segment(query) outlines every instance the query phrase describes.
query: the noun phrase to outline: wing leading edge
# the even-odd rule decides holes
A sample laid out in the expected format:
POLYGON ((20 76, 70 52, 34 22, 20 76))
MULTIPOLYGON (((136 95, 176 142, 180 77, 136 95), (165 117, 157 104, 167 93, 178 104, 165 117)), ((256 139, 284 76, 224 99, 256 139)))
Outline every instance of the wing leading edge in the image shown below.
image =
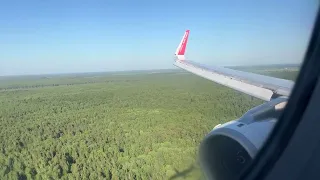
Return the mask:
POLYGON ((194 62, 186 60, 184 55, 185 53, 187 42, 188 42, 189 30, 187 30, 184 35, 175 53, 176 57, 174 64, 176 66, 192 73, 217 83, 231 88, 244 93, 263 100, 268 101, 275 97, 280 96, 289 96, 292 89, 294 85, 293 81, 277 78, 246 72, 231 69, 222 67, 210 67, 194 62))

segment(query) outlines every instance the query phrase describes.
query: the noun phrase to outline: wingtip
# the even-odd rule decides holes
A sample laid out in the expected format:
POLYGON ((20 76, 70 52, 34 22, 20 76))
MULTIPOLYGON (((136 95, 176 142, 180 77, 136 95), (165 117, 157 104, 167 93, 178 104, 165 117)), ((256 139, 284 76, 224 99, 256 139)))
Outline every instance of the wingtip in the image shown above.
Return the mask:
POLYGON ((187 29, 184 34, 184 36, 183 36, 179 45, 176 50, 175 55, 177 59, 178 60, 182 61, 185 60, 185 53, 188 40, 188 38, 190 30, 188 29, 187 29))
POLYGON ((186 48, 188 40, 190 30, 187 29, 182 39, 181 40, 181 41, 177 49, 176 54, 179 55, 184 55, 186 48))

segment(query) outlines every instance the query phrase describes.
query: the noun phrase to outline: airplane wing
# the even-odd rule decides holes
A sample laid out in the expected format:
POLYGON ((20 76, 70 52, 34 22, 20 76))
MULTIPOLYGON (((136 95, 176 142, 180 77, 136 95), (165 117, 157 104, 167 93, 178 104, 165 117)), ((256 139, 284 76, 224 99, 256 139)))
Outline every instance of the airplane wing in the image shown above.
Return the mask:
POLYGON ((194 62, 185 59, 185 55, 186 47, 188 40, 190 30, 187 30, 184 35, 175 53, 176 58, 174 64, 176 66, 190 72, 194 74, 228 87, 260 99, 267 101, 280 96, 289 96, 292 89, 294 85, 293 81, 277 78, 246 72, 231 69, 222 67, 210 67, 194 62))

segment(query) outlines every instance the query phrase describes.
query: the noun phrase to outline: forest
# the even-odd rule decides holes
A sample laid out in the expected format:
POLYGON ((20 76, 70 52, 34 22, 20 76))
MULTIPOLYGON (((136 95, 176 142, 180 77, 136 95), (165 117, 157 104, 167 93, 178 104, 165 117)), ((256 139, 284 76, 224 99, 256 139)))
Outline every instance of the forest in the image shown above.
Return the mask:
MULTIPOLYGON (((217 124, 236 119, 251 108, 262 103, 262 101, 248 96, 191 74, 179 71, 170 71, 157 73, 104 73, 30 76, 0 77, 0 179, 147 179, 202 179, 202 174, 197 162, 198 145, 206 134, 217 124)), ((261 71, 262 74, 294 80, 299 71, 261 71)))

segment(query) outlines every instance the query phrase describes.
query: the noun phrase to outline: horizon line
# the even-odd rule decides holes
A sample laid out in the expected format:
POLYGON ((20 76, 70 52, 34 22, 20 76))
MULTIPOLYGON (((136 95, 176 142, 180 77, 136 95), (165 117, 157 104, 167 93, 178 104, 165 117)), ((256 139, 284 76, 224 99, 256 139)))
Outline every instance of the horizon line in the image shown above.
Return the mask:
MULTIPOLYGON (((166 68, 164 69, 143 69, 125 70, 120 70, 102 71, 92 71, 74 72, 55 73, 48 73, 30 74, 20 74, 4 75, 0 75, 0 77, 6 77, 25 76, 39 76, 44 75, 42 76, 49 75, 63 75, 76 74, 80 74, 99 73, 114 73, 125 72, 144 71, 159 71, 170 70, 183 71, 177 68, 166 68)), ((285 63, 281 64, 271 64, 253 65, 236 65, 220 66, 223 67, 245 67, 255 67, 272 66, 277 66, 281 65, 286 66, 284 65, 291 66, 301 66, 301 63, 285 63)))

